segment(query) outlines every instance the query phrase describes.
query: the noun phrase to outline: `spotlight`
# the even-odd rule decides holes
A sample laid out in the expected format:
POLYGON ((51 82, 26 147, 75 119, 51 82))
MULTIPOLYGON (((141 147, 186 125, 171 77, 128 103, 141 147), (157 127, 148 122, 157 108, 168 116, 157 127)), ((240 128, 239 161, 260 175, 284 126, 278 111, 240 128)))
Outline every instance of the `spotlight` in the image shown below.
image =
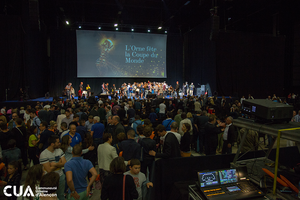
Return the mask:
POLYGON ((102 27, 98 27, 99 31, 101 28, 102 27))
POLYGON ((118 25, 119 24, 114 24, 114 27, 117 27, 118 25))
POLYGON ((69 21, 66 21, 66 24, 69 25, 69 21))
POLYGON ((150 32, 150 29, 148 29, 148 32, 150 32))
POLYGON ((118 28, 115 29, 118 30, 118 28))
POLYGON ((161 25, 159 28, 158 26, 158 29, 162 29, 161 25))
POLYGON ((167 34, 167 31, 164 32, 167 34))
POLYGON ((133 27, 131 30, 132 31, 134 31, 133 27))
POLYGON ((79 26, 79 29, 81 29, 81 26, 79 26))

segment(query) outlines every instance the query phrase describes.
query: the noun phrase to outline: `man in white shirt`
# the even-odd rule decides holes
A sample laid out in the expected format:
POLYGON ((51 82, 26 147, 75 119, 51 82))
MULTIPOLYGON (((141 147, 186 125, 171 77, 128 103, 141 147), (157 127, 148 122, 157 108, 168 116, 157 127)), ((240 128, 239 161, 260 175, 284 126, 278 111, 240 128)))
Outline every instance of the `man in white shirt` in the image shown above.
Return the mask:
POLYGON ((65 111, 64 109, 61 109, 60 113, 61 111, 61 114, 57 116, 57 127, 60 133, 61 131, 62 133, 61 125, 62 119, 66 118, 65 111))
POLYGON ((6 106, 5 106, 1 109, 1 113, 4 115, 6 115, 6 106))
POLYGON ((186 113, 183 112, 181 115, 182 120, 181 121, 179 127, 179 133, 182 137, 184 133, 182 130, 182 126, 184 123, 188 123, 191 127, 190 132, 189 130, 191 136, 193 133, 193 129, 192 125, 191 120, 187 118, 186 113))
POLYGON ((160 104, 159 105, 159 116, 160 118, 164 118, 165 117, 165 113, 166 109, 165 101, 164 101, 160 104))
MULTIPOLYGON (((178 132, 178 123, 177 122, 173 122, 171 125, 171 130, 166 132, 169 133, 173 133, 176 137, 180 145, 181 141, 181 136, 178 132)), ((164 137, 159 138, 164 141, 164 137)))

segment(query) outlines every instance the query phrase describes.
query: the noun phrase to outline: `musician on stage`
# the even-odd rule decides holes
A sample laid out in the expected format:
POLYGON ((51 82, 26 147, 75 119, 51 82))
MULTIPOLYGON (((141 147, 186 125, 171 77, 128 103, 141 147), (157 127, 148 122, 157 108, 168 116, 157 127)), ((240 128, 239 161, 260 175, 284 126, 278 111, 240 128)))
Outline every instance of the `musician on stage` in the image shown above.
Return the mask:
POLYGON ((91 86, 90 88, 89 84, 87 84, 86 91, 87 91, 87 95, 86 98, 90 97, 91 95, 91 86))
POLYGON ((105 90, 105 83, 103 81, 102 88, 102 93, 105 94, 106 93, 105 90))
POLYGON ((186 90, 185 92, 187 93, 185 93, 188 97, 189 93, 189 86, 187 81, 185 84, 186 90))
POLYGON ((179 97, 179 90, 180 86, 178 80, 176 83, 176 89, 177 97, 179 97))
POLYGON ((192 96, 193 96, 193 94, 195 86, 194 86, 192 82, 191 85, 189 87, 189 95, 192 96))
POLYGON ((105 86, 105 91, 108 96, 109 94, 109 83, 106 83, 105 86))

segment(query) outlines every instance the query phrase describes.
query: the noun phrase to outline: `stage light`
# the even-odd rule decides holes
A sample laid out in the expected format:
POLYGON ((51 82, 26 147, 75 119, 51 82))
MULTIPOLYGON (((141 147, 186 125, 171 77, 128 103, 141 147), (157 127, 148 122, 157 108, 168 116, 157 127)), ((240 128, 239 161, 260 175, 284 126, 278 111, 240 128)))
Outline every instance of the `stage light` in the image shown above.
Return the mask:
POLYGON ((114 24, 114 27, 117 27, 118 25, 119 24, 114 24))
POLYGON ((131 31, 134 31, 134 29, 131 29, 131 31))
POLYGON ((148 29, 148 32, 150 32, 150 29, 148 29))
POLYGON ((81 26, 79 26, 79 29, 81 29, 81 26))
POLYGON ((98 27, 99 31, 101 28, 102 27, 98 27))
POLYGON ((66 21, 66 24, 69 25, 69 21, 66 21))
POLYGON ((161 25, 159 28, 158 26, 158 29, 162 29, 161 25))
POLYGON ((167 31, 164 32, 167 34, 167 31))
POLYGON ((115 29, 118 30, 118 28, 115 29))

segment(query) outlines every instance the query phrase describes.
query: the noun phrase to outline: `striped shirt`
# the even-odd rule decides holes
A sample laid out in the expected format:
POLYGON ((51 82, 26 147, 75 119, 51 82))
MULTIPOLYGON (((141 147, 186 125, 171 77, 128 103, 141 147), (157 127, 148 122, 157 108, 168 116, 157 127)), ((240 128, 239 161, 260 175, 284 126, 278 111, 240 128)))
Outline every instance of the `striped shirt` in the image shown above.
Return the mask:
MULTIPOLYGON (((55 149, 53 153, 51 152, 47 149, 44 150, 40 155, 40 160, 39 158, 40 164, 44 164, 48 162, 50 162, 48 163, 54 162, 58 163, 61 158, 65 156, 64 152, 59 148, 57 149, 55 149)), ((61 168, 58 168, 54 171, 57 173, 61 176, 63 175, 63 172, 61 168)))

